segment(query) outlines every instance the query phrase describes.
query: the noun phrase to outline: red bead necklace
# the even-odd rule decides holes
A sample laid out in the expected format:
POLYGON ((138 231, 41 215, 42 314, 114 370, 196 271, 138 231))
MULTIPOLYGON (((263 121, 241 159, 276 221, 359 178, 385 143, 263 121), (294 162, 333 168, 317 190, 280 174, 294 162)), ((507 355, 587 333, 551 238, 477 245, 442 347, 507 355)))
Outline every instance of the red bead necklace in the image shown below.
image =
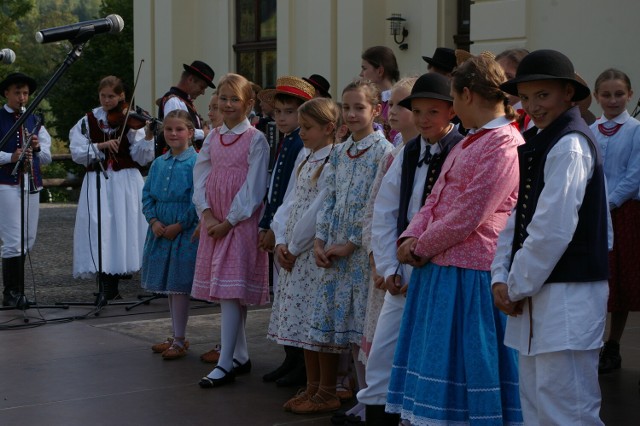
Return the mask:
POLYGON ((222 136, 223 135, 219 134, 219 138, 221 145, 225 146, 226 147, 233 145, 235 143, 241 138, 242 134, 236 136, 236 138, 231 141, 232 142, 226 143, 222 140, 222 136))
POLYGON ((619 123, 614 126, 610 128, 606 128, 603 124, 598 124, 598 129, 600 133, 608 137, 610 137, 616 134, 622 126, 623 124, 619 123))

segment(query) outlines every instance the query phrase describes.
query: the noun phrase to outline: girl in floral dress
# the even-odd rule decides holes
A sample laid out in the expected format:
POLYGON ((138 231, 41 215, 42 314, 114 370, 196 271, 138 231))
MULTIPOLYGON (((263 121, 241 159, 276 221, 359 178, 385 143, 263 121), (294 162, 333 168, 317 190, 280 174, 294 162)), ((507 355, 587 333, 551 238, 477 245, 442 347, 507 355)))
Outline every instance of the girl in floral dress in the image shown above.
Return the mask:
MULTIPOLYGON (((319 278, 320 270, 316 264, 313 254, 313 244, 315 236, 316 217, 324 198, 328 178, 334 171, 328 163, 329 156, 332 151, 339 109, 334 102, 326 98, 316 98, 304 103, 299 109, 300 136, 310 153, 293 174, 285 200, 276 213, 272 225, 276 238, 275 254, 281 269, 267 337, 280 344, 303 348, 304 352, 308 383, 305 394, 311 396, 318 392, 320 377, 319 352, 340 353, 344 348, 324 345, 309 339, 308 334, 310 317, 315 305, 316 295, 320 290, 319 278)), ((291 410, 298 399, 294 398, 285 404, 285 410, 291 410)))
MULTIPOLYGON (((363 221, 372 184, 381 158, 393 148, 380 134, 373 131, 373 120, 381 110, 379 92, 375 85, 368 81, 359 80, 348 85, 342 92, 342 114, 352 134, 345 143, 336 146, 330 157, 329 163, 335 172, 327 181, 327 191, 317 220, 314 253, 317 265, 322 268, 320 275, 320 290, 310 322, 309 339, 324 345, 347 347, 351 344, 355 355, 361 342, 370 274, 367 251, 362 246, 363 221)), ((321 375, 318 391, 314 395, 292 407, 292 411, 299 413, 326 412, 340 408, 340 401, 336 395, 336 380, 338 355, 320 353, 320 365, 321 375)))

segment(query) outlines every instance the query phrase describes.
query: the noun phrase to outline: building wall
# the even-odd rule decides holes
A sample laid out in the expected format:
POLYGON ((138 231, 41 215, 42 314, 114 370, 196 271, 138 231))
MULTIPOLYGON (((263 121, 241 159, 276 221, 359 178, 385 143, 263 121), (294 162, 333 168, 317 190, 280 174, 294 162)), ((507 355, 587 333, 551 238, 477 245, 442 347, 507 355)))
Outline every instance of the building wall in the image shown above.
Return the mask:
MULTIPOLYGON (((486 49, 497 53, 505 48, 522 47, 532 50, 551 48, 565 53, 573 62, 577 72, 586 80, 592 90, 596 77, 605 69, 611 67, 619 68, 629 75, 633 84, 640 84, 640 56, 636 54, 634 29, 640 14, 640 2, 633 0, 621 0, 614 2, 603 0, 561 0, 478 0, 471 5, 471 39, 475 41, 471 49, 474 54, 486 49)), ((601 110, 594 100, 590 109, 598 116, 601 110)), ((631 110, 636 105, 630 105, 631 110)))
MULTIPOLYGON (((391 47, 395 52, 402 75, 418 75, 426 72, 426 65, 421 56, 431 56, 437 46, 454 47, 453 36, 457 30, 457 0, 278 0, 277 32, 277 59, 278 75, 307 76, 314 73, 324 75, 332 84, 331 92, 334 97, 360 72, 360 55, 366 47, 382 44, 391 47), (389 33, 389 23, 385 20, 393 13, 401 13, 406 20, 408 50, 400 51, 389 33)), ((630 75, 632 82, 640 82, 640 56, 635 54, 633 30, 640 12, 640 3, 635 0, 618 0, 615 8, 606 0, 475 0, 471 7, 471 49, 474 54, 486 49, 496 53, 511 47, 524 47, 528 49, 553 48, 566 53, 573 61, 577 70, 591 86, 600 72, 609 66, 618 67, 630 75)), ((144 59, 136 96, 138 104, 155 112, 152 103, 179 79, 183 64, 199 59, 209 63, 216 72, 215 82, 224 74, 236 69, 232 45, 235 38, 234 0, 135 0, 135 62, 144 59)), ((205 113, 211 90, 195 103, 201 112, 205 113)), ((594 102, 591 109, 598 115, 600 110, 594 102)))

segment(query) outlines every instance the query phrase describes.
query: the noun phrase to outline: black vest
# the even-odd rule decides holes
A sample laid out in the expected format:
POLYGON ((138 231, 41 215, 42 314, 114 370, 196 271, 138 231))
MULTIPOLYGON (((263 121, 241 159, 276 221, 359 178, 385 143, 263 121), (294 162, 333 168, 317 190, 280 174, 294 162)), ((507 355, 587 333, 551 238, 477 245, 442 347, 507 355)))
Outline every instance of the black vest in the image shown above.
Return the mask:
POLYGON ((270 229, 272 220, 283 201, 292 173, 294 173, 295 162, 299 153, 303 147, 303 142, 299 135, 299 129, 296 129, 282 140, 282 145, 277 157, 272 171, 273 175, 271 192, 271 196, 267 201, 263 215, 258 227, 264 229, 270 229))
MULTIPOLYGON (((409 223, 408 213, 408 209, 413 190, 414 184, 415 174, 419 160, 421 145, 421 137, 420 135, 406 143, 404 150, 401 177, 399 212, 397 222, 398 236, 406 229, 409 223)), ((454 128, 438 142, 441 149, 440 153, 433 155, 429 163, 429 169, 421 200, 423 205, 426 198, 429 194, 438 178, 445 160, 451 150, 464 136, 455 128, 454 128)))
POLYGON ((535 212, 539 197, 545 185, 544 178, 544 167, 548 153, 562 137, 570 133, 578 133, 586 137, 595 155, 595 165, 592 178, 587 185, 585 195, 578 213, 579 219, 572 240, 545 283, 564 282, 586 282, 608 280, 608 243, 607 206, 602 159, 594 135, 581 117, 578 107, 573 107, 561 115, 548 127, 536 134, 537 128, 524 133, 526 143, 518 148, 520 171, 519 195, 515 213, 516 215, 511 261, 528 236, 527 228, 535 212))
MULTIPOLYGON (((16 164, 16 162, 0 165, 0 184, 7 185, 19 185, 22 174, 18 173, 13 177, 12 172, 16 164)), ((33 156, 31 172, 33 173, 33 178, 29 183, 29 190, 31 193, 39 191, 42 187, 42 179, 39 155, 35 154, 33 156)), ((17 120, 17 117, 13 114, 8 112, 4 107, 0 107, 0 139, 8 132, 17 120)), ((12 153, 22 146, 23 141, 23 137, 20 131, 16 131, 15 138, 9 138, 6 144, 2 148, 2 152, 12 153)), ((27 130, 37 134, 39 132, 41 125, 36 125, 37 121, 35 115, 31 115, 25 121, 23 125, 27 130)))

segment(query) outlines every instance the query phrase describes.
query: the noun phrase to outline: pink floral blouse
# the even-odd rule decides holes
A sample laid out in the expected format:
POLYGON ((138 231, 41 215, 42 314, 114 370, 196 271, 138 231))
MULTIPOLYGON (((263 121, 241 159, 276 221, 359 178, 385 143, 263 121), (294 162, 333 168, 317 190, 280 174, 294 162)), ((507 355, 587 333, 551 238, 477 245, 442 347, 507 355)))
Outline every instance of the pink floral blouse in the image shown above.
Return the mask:
POLYGON ((495 254, 498 236, 502 230, 517 200, 519 177, 517 146, 525 143, 517 128, 503 116, 488 123, 473 136, 469 135, 455 146, 445 161, 440 175, 424 205, 400 238, 413 237, 418 238, 415 254, 441 266, 454 266, 462 268, 489 271, 495 254))

